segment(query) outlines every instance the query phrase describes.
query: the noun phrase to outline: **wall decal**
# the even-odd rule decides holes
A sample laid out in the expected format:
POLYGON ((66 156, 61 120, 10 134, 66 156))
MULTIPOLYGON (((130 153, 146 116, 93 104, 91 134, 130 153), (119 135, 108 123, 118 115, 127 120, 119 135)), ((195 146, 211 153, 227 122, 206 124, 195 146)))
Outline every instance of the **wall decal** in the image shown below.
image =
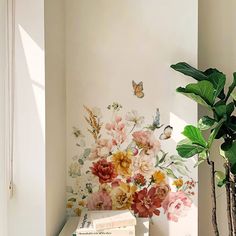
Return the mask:
POLYGON ((104 210, 112 209, 117 210, 126 209, 130 209, 139 217, 150 217, 164 215, 170 221, 178 222, 179 218, 186 215, 192 204, 192 199, 195 193, 194 189, 196 182, 189 177, 189 171, 185 160, 176 155, 169 154, 169 150, 164 150, 162 146, 162 142, 169 142, 173 128, 168 124, 163 130, 160 124, 160 111, 156 108, 156 113, 151 125, 145 124, 145 116, 141 115, 135 110, 124 112, 121 105, 117 103, 113 103, 106 108, 110 113, 110 120, 104 120, 100 109, 96 107, 92 108, 84 106, 85 113, 84 118, 87 124, 87 132, 83 134, 78 128, 73 127, 73 134, 79 155, 72 158, 68 171, 71 185, 67 187, 68 196, 67 207, 69 215, 79 215, 83 207, 87 207, 92 210, 104 210))
POLYGON ((132 81, 133 91, 134 89, 134 95, 138 97, 139 98, 143 98, 144 96, 143 87, 143 83, 142 81, 137 84, 135 81, 132 81))

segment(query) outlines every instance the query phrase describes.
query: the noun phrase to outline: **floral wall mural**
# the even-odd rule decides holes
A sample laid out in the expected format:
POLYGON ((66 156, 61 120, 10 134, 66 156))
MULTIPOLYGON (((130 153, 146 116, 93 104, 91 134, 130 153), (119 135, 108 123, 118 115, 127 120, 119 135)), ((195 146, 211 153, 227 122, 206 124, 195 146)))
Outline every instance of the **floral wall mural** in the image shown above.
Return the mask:
POLYGON ((191 208, 193 198, 195 194, 195 188, 196 182, 189 175, 190 173, 186 164, 186 160, 175 154, 170 154, 169 151, 162 148, 162 142, 167 142, 171 137, 173 127, 161 123, 160 112, 158 108, 151 124, 145 123, 145 117, 135 110, 124 113, 123 105, 114 102, 112 105, 108 105, 107 109, 110 110, 110 120, 108 121, 103 119, 101 109, 96 107, 90 108, 84 105, 84 118, 87 124, 87 131, 84 135, 78 127, 73 127, 74 141, 79 153, 71 161, 69 166, 70 186, 68 186, 68 198, 67 205, 68 213, 72 215, 79 215, 84 206, 91 210, 115 210, 130 209, 139 217, 147 217, 158 216, 161 214, 165 215, 168 220, 178 222, 179 218, 187 215, 188 208, 191 208), (90 136, 90 142, 86 143, 85 136, 90 136))
POLYGON ((152 221, 150 235, 167 236, 198 236, 198 226, 197 197, 198 193, 197 186, 198 177, 194 159, 184 160, 177 155, 176 148, 177 142, 183 139, 181 133, 186 124, 195 124, 197 119, 197 107, 195 103, 175 92, 176 87, 189 83, 189 79, 178 74, 170 69, 170 65, 182 60, 188 61, 192 66, 197 64, 197 1, 181 0, 183 2, 168 0, 163 1, 157 0, 121 0, 117 1, 103 0, 72 0, 67 3, 66 27, 66 58, 67 156, 67 214, 75 216, 80 214, 84 206, 90 209, 131 209, 137 217, 151 217, 152 221))

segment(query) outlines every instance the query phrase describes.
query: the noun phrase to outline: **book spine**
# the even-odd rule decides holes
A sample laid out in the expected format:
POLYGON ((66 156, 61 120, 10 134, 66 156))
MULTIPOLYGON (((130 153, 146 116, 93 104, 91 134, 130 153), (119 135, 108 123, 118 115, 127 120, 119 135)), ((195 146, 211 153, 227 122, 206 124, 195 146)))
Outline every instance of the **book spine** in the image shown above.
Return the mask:
POLYGON ((113 222, 95 222, 97 221, 93 222, 93 225, 96 230, 98 230, 109 229, 114 228, 130 226, 135 226, 136 224, 136 220, 134 219, 127 220, 126 218, 126 220, 122 220, 113 222))
POLYGON ((135 230, 133 229, 128 230, 122 229, 123 230, 109 231, 94 231, 80 232, 76 232, 76 235, 79 236, 135 236, 135 230))

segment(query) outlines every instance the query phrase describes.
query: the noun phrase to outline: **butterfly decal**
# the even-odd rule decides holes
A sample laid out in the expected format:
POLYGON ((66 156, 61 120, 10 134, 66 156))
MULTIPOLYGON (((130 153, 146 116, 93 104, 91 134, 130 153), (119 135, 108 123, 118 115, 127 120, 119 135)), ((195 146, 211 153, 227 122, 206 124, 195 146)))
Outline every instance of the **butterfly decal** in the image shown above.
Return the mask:
POLYGON ((143 87, 143 83, 142 81, 137 84, 135 81, 132 81, 132 85, 134 90, 134 95, 138 97, 139 98, 143 98, 144 96, 143 87))
POLYGON ((172 127, 169 125, 165 127, 163 132, 160 136, 159 139, 164 140, 171 138, 172 133, 173 129, 173 127, 172 127))

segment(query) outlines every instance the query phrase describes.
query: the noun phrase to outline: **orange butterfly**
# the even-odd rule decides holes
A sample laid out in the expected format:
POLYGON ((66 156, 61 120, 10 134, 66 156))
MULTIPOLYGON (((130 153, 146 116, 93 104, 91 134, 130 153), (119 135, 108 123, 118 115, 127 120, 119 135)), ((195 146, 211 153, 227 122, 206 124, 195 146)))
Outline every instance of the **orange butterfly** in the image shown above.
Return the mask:
POLYGON ((139 98, 143 98, 144 97, 143 88, 143 82, 142 81, 137 84, 135 81, 132 81, 132 85, 134 90, 134 95, 135 95, 139 98))

